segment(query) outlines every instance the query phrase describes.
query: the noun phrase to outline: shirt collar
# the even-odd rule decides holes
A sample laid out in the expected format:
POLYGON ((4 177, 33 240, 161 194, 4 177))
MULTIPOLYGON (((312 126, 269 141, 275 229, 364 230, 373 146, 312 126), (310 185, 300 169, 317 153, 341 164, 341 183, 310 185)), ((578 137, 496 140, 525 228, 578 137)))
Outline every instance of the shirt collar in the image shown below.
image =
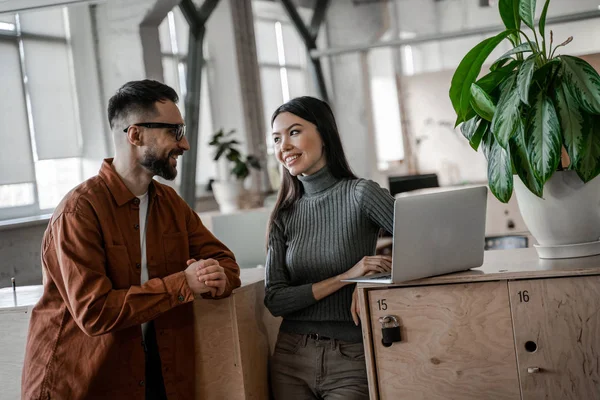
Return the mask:
MULTIPOLYGON (((116 202, 119 207, 137 198, 126 186, 120 176, 118 175, 113 166, 113 158, 106 158, 103 162, 98 175, 103 179, 116 202)), ((150 184, 148 190, 149 199, 153 199, 155 195, 162 195, 160 188, 154 184, 154 179, 150 184)))

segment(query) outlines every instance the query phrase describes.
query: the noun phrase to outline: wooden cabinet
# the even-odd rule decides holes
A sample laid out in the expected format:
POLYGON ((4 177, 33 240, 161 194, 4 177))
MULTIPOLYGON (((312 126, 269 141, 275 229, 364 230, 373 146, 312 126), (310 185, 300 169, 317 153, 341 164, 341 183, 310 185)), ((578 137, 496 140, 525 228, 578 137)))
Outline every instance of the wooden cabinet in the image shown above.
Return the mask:
POLYGON ((377 378, 380 399, 449 399, 448 394, 452 392, 453 398, 481 400, 481 393, 493 391, 495 399, 517 399, 519 395, 519 385, 515 366, 516 362, 512 337, 510 309, 506 282, 485 282, 481 283, 415 287, 375 290, 369 293, 369 301, 372 312, 371 325, 373 336, 373 348, 377 365, 377 378), (378 319, 389 313, 395 314, 400 321, 402 341, 385 348, 382 342, 382 329, 378 319))
POLYGON ((522 399, 526 400, 549 399, 600 400, 600 256, 576 260, 538 260, 534 249, 487 252, 484 266, 476 270, 393 285, 359 284, 359 296, 371 399, 522 399), (401 340, 386 348, 382 342, 381 317, 394 315, 400 324, 401 340))
POLYGON ((593 399, 600 399, 600 276, 541 279, 509 282, 509 287, 518 370, 520 381, 523 400, 546 399, 566 400, 593 399))

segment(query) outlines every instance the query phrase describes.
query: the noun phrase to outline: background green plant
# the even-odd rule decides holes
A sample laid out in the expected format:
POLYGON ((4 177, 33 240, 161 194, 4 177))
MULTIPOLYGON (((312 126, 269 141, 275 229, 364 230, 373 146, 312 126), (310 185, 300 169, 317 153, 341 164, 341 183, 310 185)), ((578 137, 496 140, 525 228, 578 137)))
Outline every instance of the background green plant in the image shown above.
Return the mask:
POLYGON ((468 52, 459 65, 452 79, 450 97, 457 116, 456 126, 461 124, 461 131, 475 151, 481 145, 488 162, 488 178, 491 191, 502 202, 508 202, 513 192, 513 175, 517 174, 531 192, 542 198, 545 183, 557 169, 573 169, 585 183, 600 174, 600 76, 588 63, 577 57, 555 54, 557 49, 571 42, 572 36, 554 47, 552 30, 547 41, 545 22, 550 0, 546 0, 536 31, 535 20, 536 0, 499 0, 499 12, 507 30, 480 43, 468 52), (509 40, 514 47, 494 62, 486 75, 478 79, 483 64, 492 52, 503 40, 509 40), (561 165, 561 153, 563 146, 570 158, 570 165, 561 165), (529 28, 528 34, 521 29, 523 23, 529 28))
POLYGON ((245 179, 250 173, 249 166, 258 170, 261 168, 259 160, 254 155, 248 155, 245 159, 237 148, 241 143, 231 137, 235 134, 235 129, 225 133, 222 128, 212 136, 209 145, 216 147, 215 152, 214 160, 217 161, 224 155, 232 163, 232 167, 230 173, 238 179, 241 180, 245 179))

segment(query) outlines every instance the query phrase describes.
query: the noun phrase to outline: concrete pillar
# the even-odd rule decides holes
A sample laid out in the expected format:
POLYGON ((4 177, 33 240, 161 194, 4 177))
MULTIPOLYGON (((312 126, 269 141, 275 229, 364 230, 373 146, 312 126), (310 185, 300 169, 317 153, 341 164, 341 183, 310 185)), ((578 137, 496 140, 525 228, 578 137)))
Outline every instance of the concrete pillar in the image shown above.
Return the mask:
MULTIPOLYGON (((330 57, 331 72, 333 85, 332 103, 346 155, 355 174, 361 177, 380 180, 380 175, 377 169, 377 161, 374 143, 374 133, 371 121, 368 87, 365 83, 366 78, 364 56, 359 53, 354 53, 330 57)), ((327 35, 330 47, 345 46, 372 42, 378 40, 386 29, 387 24, 386 7, 378 3, 371 3, 364 5, 355 5, 351 2, 346 0, 332 0, 327 16, 327 35)))

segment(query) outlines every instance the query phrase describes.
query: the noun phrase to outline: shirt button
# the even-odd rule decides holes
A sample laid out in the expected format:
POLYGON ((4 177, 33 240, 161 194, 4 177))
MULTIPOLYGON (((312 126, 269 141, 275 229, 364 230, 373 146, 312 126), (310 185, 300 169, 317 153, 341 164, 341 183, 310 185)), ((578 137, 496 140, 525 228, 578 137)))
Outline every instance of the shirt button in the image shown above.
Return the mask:
POLYGON ((133 200, 135 201, 133 201, 135 205, 139 205, 140 201, 137 197, 136 199, 133 200))
POLYGON ((178 298, 179 301, 182 302, 186 299, 184 297, 183 295, 179 295, 178 298))
POLYGON ((139 224, 135 224, 134 227, 135 230, 138 230, 139 228, 139 224))
POLYGON ((142 379, 139 383, 139 386, 144 386, 145 383, 142 379))
POLYGON ((140 269, 141 267, 140 263, 136 263, 136 269, 140 269))

